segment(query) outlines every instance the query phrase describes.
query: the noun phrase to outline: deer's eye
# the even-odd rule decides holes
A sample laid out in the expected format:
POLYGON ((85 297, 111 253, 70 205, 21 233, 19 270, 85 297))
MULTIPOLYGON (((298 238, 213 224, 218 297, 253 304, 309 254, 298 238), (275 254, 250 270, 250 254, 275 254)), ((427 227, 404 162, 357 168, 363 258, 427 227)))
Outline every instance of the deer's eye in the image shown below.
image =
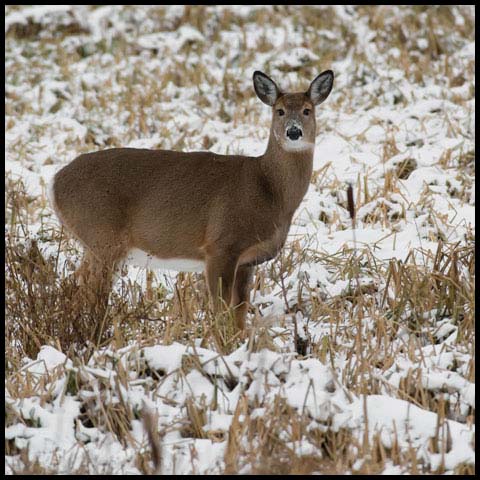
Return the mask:
POLYGON ((279 116, 283 116, 285 113, 286 112, 282 109, 278 109, 277 111, 279 116))
POLYGON ((311 110, 307 108, 303 110, 303 114, 307 116, 310 114, 311 110))

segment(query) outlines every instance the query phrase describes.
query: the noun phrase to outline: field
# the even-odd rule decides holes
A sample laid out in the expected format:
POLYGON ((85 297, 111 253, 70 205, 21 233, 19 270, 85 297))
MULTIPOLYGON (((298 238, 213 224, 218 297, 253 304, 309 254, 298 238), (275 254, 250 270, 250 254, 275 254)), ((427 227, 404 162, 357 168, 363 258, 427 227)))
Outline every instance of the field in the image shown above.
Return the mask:
POLYGON ((206 474, 432 474, 473 474, 475 470, 475 359, 474 355, 475 265, 475 11, 473 6, 5 6, 5 151, 6 155, 5 198, 5 466, 7 474, 206 474), (261 155, 267 144, 272 112, 255 97, 251 74, 261 69, 287 91, 302 91, 321 70, 336 72, 332 95, 317 110, 317 132, 312 183, 294 218, 285 247, 277 258, 256 268, 246 340, 235 334, 230 315, 214 315, 209 307, 203 275, 126 267, 115 285, 105 318, 73 314, 77 291, 70 275, 81 262, 81 246, 63 231, 48 202, 47 186, 55 172, 81 153, 121 146, 261 155), (349 214, 346 187, 354 186, 355 226, 349 214), (91 338, 92 327, 102 321, 105 327, 101 338, 91 338))

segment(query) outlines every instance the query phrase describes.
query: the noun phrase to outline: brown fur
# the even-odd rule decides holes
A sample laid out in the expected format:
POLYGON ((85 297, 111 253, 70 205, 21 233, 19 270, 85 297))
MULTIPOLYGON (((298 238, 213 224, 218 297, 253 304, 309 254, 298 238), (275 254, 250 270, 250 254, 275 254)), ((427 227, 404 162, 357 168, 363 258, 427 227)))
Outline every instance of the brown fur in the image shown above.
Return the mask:
POLYGON ((279 93, 273 108, 273 120, 267 151, 260 157, 221 155, 210 152, 184 152, 123 148, 118 148, 80 155, 56 174, 53 183, 54 207, 62 223, 85 247, 85 260, 78 275, 93 270, 92 263, 98 263, 94 270, 106 270, 99 283, 110 285, 113 270, 131 248, 137 248, 157 257, 205 260, 208 287, 213 298, 217 300, 218 280, 222 279, 222 297, 225 302, 237 306, 236 317, 239 328, 243 328, 252 266, 274 257, 284 244, 293 215, 308 188, 312 171, 315 136, 315 117, 314 106, 307 93, 283 94, 279 93), (286 151, 282 142, 286 121, 292 118, 303 123, 304 139, 312 143, 312 148, 296 151, 286 151), (305 106, 312 110, 310 116, 301 115, 305 106), (280 117, 276 111, 281 107, 287 113, 280 117))

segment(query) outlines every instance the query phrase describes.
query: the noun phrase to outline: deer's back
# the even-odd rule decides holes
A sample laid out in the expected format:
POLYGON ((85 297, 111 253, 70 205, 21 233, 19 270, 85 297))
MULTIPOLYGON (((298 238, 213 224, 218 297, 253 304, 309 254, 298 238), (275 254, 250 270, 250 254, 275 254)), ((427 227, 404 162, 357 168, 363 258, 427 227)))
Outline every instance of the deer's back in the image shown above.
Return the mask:
POLYGON ((192 152, 188 153, 160 150, 151 150, 118 148, 81 155, 57 173, 54 182, 56 204, 68 208, 69 203, 80 203, 83 207, 94 206, 99 207, 98 202, 111 201, 120 206, 133 208, 140 203, 151 202, 160 206, 164 203, 170 207, 176 200, 179 204, 184 196, 190 199, 194 196, 200 201, 204 201, 223 185, 228 184, 232 175, 242 162, 242 157, 233 157, 227 158, 208 152, 192 152))

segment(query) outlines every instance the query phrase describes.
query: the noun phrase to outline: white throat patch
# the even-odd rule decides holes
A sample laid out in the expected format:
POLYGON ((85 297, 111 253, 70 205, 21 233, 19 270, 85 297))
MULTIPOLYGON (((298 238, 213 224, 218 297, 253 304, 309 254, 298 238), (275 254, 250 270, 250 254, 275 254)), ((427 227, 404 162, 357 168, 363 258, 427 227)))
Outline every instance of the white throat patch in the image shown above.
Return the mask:
POLYGON ((298 140, 294 141, 290 140, 284 140, 284 141, 280 143, 284 150, 289 151, 301 151, 310 149, 314 149, 315 144, 310 142, 306 142, 302 140, 298 140))

